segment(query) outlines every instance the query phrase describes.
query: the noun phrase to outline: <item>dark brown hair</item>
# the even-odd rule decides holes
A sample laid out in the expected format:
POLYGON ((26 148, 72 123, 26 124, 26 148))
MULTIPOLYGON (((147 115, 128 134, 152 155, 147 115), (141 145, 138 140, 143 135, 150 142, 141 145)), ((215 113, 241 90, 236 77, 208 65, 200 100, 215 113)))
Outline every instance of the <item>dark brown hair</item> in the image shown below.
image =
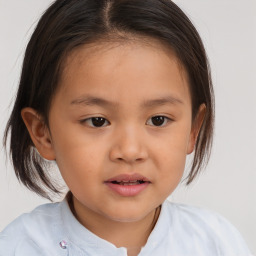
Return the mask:
POLYGON ((187 72, 188 76, 192 100, 192 111, 194 119, 200 105, 204 103, 206 107, 206 115, 196 143, 192 166, 187 178, 187 184, 191 183, 200 170, 207 162, 209 158, 213 134, 213 120, 214 116, 213 103, 213 92, 209 66, 207 58, 203 44, 197 31, 189 19, 179 7, 170 0, 56 0, 46 11, 42 16, 27 46, 25 54, 19 86, 15 103, 5 131, 4 144, 6 146, 8 135, 10 135, 10 152, 16 175, 21 182, 30 189, 42 196, 50 199, 49 191, 58 193, 58 188, 52 182, 43 158, 36 152, 32 141, 21 117, 21 110, 26 107, 34 108, 45 120, 47 124, 49 110, 51 102, 61 76, 62 65, 67 55, 77 47, 86 44, 95 43, 109 39, 115 40, 142 37, 148 40, 153 39, 168 45, 172 49, 187 72))

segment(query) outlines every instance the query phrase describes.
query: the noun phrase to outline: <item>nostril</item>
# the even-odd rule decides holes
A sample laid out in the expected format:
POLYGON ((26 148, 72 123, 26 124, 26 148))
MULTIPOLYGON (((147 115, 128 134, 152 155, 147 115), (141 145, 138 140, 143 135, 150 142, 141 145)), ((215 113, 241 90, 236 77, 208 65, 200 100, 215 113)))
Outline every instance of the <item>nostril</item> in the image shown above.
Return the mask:
POLYGON ((120 147, 120 145, 114 145, 109 152, 109 157, 111 161, 122 163, 126 162, 129 163, 141 163, 145 161, 148 157, 148 156, 147 152, 145 148, 131 147, 120 147))
POLYGON ((123 158, 120 157, 116 159, 119 161, 123 161, 132 162, 142 162, 143 160, 143 158, 137 158, 130 160, 126 159, 128 160, 126 160, 123 158))

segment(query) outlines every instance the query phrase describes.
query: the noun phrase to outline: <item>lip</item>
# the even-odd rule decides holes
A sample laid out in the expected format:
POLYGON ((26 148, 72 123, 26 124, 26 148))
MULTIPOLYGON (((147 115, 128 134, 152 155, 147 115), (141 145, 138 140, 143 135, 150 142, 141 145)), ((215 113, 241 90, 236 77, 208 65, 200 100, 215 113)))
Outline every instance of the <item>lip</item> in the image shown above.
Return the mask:
POLYGON ((144 176, 141 175, 137 173, 133 173, 135 174, 123 174, 115 176, 111 178, 104 182, 108 182, 119 181, 117 182, 126 181, 130 181, 141 180, 146 182, 150 182, 150 180, 144 176))
POLYGON ((123 174, 113 177, 109 179, 104 182, 107 186, 109 189, 118 194, 121 196, 127 197, 131 197, 135 196, 139 194, 149 186, 151 182, 148 178, 139 174, 135 173, 136 174, 123 174), (137 181, 142 181, 142 183, 136 184, 131 184, 136 182, 137 181), (127 183, 128 184, 124 184, 112 183, 115 182, 127 183))

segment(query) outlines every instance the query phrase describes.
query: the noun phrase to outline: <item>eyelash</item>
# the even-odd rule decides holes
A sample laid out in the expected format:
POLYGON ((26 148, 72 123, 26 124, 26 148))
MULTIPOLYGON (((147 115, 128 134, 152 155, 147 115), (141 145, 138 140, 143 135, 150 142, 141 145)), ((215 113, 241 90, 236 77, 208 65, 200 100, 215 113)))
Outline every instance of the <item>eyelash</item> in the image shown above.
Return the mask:
MULTIPOLYGON (((91 127, 95 128, 99 128, 104 127, 109 125, 111 123, 108 120, 102 117, 92 117, 80 121, 81 124, 86 124, 91 127), (103 125, 99 126, 96 126, 94 123, 93 125, 93 121, 99 122, 103 121, 104 122, 103 125)), ((166 125, 168 123, 174 120, 172 120, 172 119, 162 115, 155 115, 157 116, 152 116, 151 118, 147 120, 146 124, 149 125, 157 127, 162 127, 166 125), (163 124, 158 125, 154 125, 152 121, 153 118, 156 118, 165 119, 160 121, 164 121, 163 124), (150 120, 151 120, 151 124, 148 124, 150 120)), ((157 121, 156 119, 155 121, 157 121)))
POLYGON ((88 118, 80 121, 80 123, 85 124, 86 124, 91 127, 95 128, 99 128, 104 127, 110 124, 110 122, 106 119, 102 117, 90 117, 92 118, 88 118), (109 123, 107 125, 97 126, 93 125, 93 118, 94 119, 95 119, 94 121, 104 121, 105 124, 105 122, 109 123), (97 119, 101 119, 102 120, 97 120, 97 119), (88 124, 89 123, 91 124, 88 124))
POLYGON ((168 123, 172 121, 173 121, 173 120, 165 116, 159 115, 157 115, 152 117, 145 123, 147 124, 149 120, 151 120, 152 126, 158 127, 162 127, 166 125, 168 123), (157 118, 164 119, 164 123, 160 125, 154 125, 152 121, 153 118, 157 118))

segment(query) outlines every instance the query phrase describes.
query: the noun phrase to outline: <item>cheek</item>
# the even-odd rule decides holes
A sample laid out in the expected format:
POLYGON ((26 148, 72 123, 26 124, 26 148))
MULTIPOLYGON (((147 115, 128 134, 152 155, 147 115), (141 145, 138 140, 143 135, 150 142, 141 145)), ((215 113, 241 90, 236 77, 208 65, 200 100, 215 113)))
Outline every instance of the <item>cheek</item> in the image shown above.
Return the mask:
POLYGON ((103 146, 99 146, 93 141, 81 134, 75 133, 69 133, 69 136, 67 136, 68 132, 68 128, 65 133, 60 130, 56 134, 54 142, 54 150, 56 153, 56 161, 60 171, 64 179, 68 186, 70 186, 69 184, 79 181, 79 183, 88 183, 95 178, 98 174, 99 170, 102 170, 102 164, 106 155, 103 152, 107 151, 103 146))
POLYGON ((174 126, 170 133, 166 135, 161 144, 155 143, 155 149, 158 153, 157 164, 159 170, 162 170, 164 178, 170 179, 171 178, 177 179, 181 177, 183 173, 185 166, 186 159, 190 136, 190 131, 189 126, 180 126, 176 125, 178 126, 174 126))
POLYGON ((57 160, 66 162, 66 164, 74 164, 83 162, 87 162, 86 159, 91 159, 90 163, 94 162, 98 154, 97 153, 102 149, 97 146, 93 137, 88 136, 88 134, 84 131, 83 127, 78 125, 71 122, 66 124, 65 127, 58 124, 62 123, 56 121, 52 133, 53 141, 53 145, 57 160))
POLYGON ((59 167, 62 171, 66 170, 67 171, 79 173, 84 174, 88 173, 93 173, 93 170, 97 170, 99 165, 102 161, 101 157, 102 155, 100 151, 95 148, 90 146, 91 145, 77 145, 74 147, 70 146, 66 148, 60 147, 60 150, 57 150, 56 159, 57 164, 58 163, 59 167))
POLYGON ((102 166, 100 166, 101 161, 92 152, 87 150, 86 147, 79 147, 73 148, 71 147, 67 150, 62 150, 57 157, 56 161, 61 174, 64 180, 68 187, 76 196, 80 195, 84 195, 84 190, 90 199, 93 194, 97 193, 96 189, 94 185, 95 181, 101 182, 102 180, 99 170, 102 170, 102 166))
POLYGON ((164 199, 170 195, 176 188, 180 182, 183 176, 184 170, 185 169, 186 157, 185 151, 183 147, 182 148, 175 145, 171 144, 171 150, 169 146, 169 150, 166 149, 164 154, 162 158, 161 164, 159 164, 158 168, 161 172, 158 173, 158 177, 157 177, 161 182, 158 184, 159 188, 159 192, 163 195, 163 199, 164 199))

